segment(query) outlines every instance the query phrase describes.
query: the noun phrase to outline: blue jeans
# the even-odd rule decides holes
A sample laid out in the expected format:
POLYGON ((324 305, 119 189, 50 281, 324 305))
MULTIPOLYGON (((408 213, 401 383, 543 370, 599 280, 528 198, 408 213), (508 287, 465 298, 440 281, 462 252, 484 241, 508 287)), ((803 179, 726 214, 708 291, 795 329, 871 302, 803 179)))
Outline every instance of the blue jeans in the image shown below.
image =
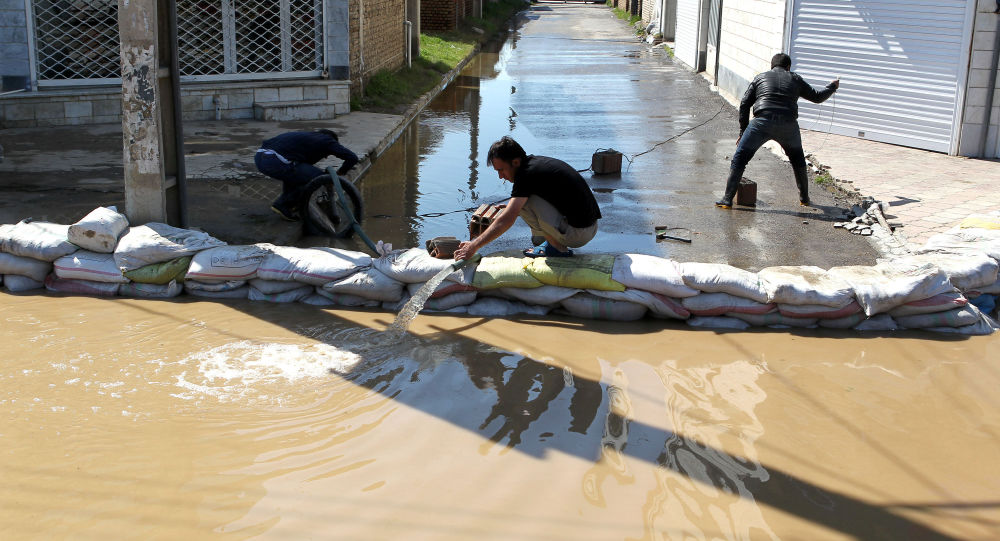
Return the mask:
POLYGON ((732 158, 731 167, 742 171, 762 145, 771 140, 776 141, 784 150, 793 168, 806 166, 799 127, 796 119, 785 115, 767 115, 753 118, 744 132, 738 143, 737 149, 732 158))
POLYGON ((315 177, 326 173, 312 164, 292 162, 286 164, 272 154, 257 152, 254 159, 257 170, 269 177, 282 181, 282 194, 274 203, 280 205, 297 204, 302 194, 297 193, 315 177))

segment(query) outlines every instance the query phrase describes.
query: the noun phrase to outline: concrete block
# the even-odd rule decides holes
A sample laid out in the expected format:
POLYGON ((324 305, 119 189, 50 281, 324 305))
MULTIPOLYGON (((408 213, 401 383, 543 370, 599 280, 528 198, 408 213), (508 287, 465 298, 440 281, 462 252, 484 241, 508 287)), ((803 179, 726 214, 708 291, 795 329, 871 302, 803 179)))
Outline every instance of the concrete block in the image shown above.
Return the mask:
POLYGON ((0 10, 25 10, 25 0, 0 0, 0 10))
POLYGON ((996 33, 995 31, 979 31, 974 33, 972 44, 972 50, 975 51, 979 50, 986 51, 992 51, 996 33))
POLYGON ((324 86, 308 86, 303 88, 303 100, 324 100, 328 99, 328 89, 324 86))
POLYGON ((963 122, 977 124, 983 124, 985 120, 985 107, 981 105, 977 106, 967 106, 965 109, 965 113, 963 117, 963 122))
POLYGON ((279 93, 277 88, 270 87, 272 88, 262 88, 254 89, 254 102, 259 103, 279 101, 279 93))
POLYGON ((203 96, 199 95, 186 95, 182 94, 181 101, 181 105, 182 111, 187 111, 202 110, 202 102, 203 96))
MULTIPOLYGON (((996 19, 988 13, 985 16, 980 10, 975 19, 974 30, 975 32, 984 31, 995 31, 996 27, 996 19)), ((993 11, 990 8, 988 12, 993 11)))
POLYGON ((26 13, 23 6, 19 9, 6 10, 0 11, 0 26, 7 27, 26 27, 26 13))
POLYGON ((93 100, 94 107, 93 114, 95 117, 114 116, 121 116, 122 106, 121 99, 104 99, 102 100, 93 100))
POLYGON ((979 87, 975 88, 969 88, 966 97, 966 106, 967 110, 971 106, 984 106, 986 102, 988 93, 986 87, 979 87))
POLYGON ((302 87, 280 87, 278 94, 279 97, 278 101, 303 101, 303 91, 302 87))
POLYGON ((990 69, 992 62, 992 51, 972 51, 970 66, 973 69, 990 69))
POLYGON ((986 87, 989 81, 989 70, 985 69, 972 69, 969 73, 969 80, 968 84, 970 88, 975 87, 986 87))
POLYGON ((244 92, 240 91, 236 91, 228 94, 228 100, 230 109, 251 109, 254 101, 253 91, 248 91, 244 92))
POLYGON ((25 104, 9 104, 4 106, 4 117, 9 121, 22 121, 29 120, 34 121, 35 117, 33 105, 25 104))
POLYGON ((62 118, 66 114, 62 102, 42 102, 35 105, 35 115, 36 119, 41 119, 62 118))

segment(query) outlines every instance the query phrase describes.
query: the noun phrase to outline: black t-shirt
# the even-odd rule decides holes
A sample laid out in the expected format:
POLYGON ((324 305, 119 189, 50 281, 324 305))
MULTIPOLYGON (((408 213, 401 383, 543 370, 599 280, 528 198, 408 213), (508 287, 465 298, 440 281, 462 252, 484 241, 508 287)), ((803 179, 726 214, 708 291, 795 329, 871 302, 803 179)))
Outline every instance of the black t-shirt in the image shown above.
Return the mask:
POLYGON ((580 174, 568 164, 558 159, 542 156, 529 155, 523 161, 514 176, 511 197, 526 197, 537 195, 551 204, 565 216, 570 226, 581 228, 590 226, 598 219, 602 217, 600 210, 592 191, 580 174))
POLYGON ((332 155, 345 161, 337 172, 341 175, 358 163, 358 157, 350 150, 342 145, 327 134, 316 132, 302 131, 298 132, 288 132, 280 134, 263 142, 262 148, 273 150, 289 161, 302 163, 315 164, 327 156, 332 155))

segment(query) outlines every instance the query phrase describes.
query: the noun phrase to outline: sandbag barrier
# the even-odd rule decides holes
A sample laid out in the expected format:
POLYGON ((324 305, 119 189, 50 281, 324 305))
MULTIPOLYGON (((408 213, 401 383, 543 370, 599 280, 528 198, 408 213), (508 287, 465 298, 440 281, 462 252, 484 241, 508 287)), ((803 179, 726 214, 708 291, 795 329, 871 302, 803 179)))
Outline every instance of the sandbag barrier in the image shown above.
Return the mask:
MULTIPOLYGON (((720 329, 773 328, 827 328, 878 331, 913 329, 981 336, 996 331, 1000 247, 1000 212, 971 216, 948 232, 931 238, 924 248, 906 256, 880 260, 874 266, 844 266, 827 269, 811 266, 775 266, 752 272, 725 264, 682 262, 641 254, 582 254, 572 258, 524 258, 497 253, 449 274, 427 302, 423 310, 488 317, 559 314, 583 318, 622 321, 652 318, 683 320, 692 327, 720 329)), ((40 289, 71 294, 168 299, 183 294, 200 297, 278 302, 302 302, 318 306, 367 307, 398 311, 423 284, 454 261, 433 258, 422 247, 396 250, 374 257, 361 252, 332 248, 299 248, 265 244, 229 245, 202 232, 156 223, 133 226, 113 208, 98 208, 71 226, 28 220, 0 226, 0 285, 10 292, 40 289)))

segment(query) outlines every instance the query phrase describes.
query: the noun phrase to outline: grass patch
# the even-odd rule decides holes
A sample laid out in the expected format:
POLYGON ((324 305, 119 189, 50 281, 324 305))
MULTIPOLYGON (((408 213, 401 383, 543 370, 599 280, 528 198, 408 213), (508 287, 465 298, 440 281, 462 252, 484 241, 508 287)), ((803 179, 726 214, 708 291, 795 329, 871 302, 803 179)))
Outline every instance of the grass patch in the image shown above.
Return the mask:
POLYGON ((412 67, 381 71, 372 76, 365 85, 363 95, 351 97, 351 109, 361 111, 401 113, 422 95, 441 82, 442 77, 470 55, 477 46, 495 35, 510 18, 528 5, 524 0, 499 0, 495 2, 483 2, 483 17, 467 19, 452 31, 422 33, 420 37, 420 55, 412 60, 412 67))
POLYGON ((814 178, 814 183, 822 185, 832 183, 834 180, 832 176, 829 173, 825 172, 818 175, 814 178))

